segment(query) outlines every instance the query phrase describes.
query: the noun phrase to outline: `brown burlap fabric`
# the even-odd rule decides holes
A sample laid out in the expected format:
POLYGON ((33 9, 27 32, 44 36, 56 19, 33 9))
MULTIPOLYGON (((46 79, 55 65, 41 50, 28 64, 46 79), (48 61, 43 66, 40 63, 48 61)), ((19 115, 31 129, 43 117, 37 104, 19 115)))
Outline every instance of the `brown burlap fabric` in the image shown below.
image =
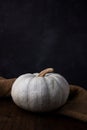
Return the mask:
MULTIPOLYGON (((80 120, 84 122, 87 122, 87 90, 86 90, 83 88, 79 86, 74 85, 70 85, 70 94, 68 99, 65 105, 64 105, 56 111, 56 114, 60 114, 74 118, 80 120)), ((11 89, 12 85, 16 78, 8 79, 1 77, 0 78, 0 97, 6 97, 10 96, 11 89)))

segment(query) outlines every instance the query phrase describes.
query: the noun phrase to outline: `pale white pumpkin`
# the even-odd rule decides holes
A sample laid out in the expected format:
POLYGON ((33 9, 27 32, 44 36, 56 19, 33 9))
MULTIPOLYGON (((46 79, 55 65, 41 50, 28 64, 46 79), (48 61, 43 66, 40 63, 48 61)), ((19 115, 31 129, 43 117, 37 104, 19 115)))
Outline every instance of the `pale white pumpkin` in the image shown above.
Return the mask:
POLYGON ((19 76, 15 81, 12 87, 11 94, 12 98, 15 103, 15 104, 24 109, 36 112, 39 112, 50 111, 58 108, 64 104, 65 104, 68 98, 69 94, 69 89, 70 91, 69 85, 65 78, 62 76, 56 73, 53 73, 53 68, 49 68, 44 70, 39 73, 30 74, 30 73, 19 76))

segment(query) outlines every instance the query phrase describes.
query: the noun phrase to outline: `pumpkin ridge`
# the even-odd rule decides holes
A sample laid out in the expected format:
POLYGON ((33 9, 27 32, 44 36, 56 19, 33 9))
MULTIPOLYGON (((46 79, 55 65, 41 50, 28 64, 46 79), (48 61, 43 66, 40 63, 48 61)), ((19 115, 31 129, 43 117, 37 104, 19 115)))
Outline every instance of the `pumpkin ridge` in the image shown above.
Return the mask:
MULTIPOLYGON (((63 92, 64 94, 63 90, 64 92, 63 88, 59 82, 57 81, 57 77, 55 77, 51 75, 50 76, 50 77, 54 78, 59 86, 61 86, 60 88, 62 93, 63 92)), ((62 97, 61 95, 61 102, 64 102, 63 101, 63 96, 67 95, 65 93, 62 97)), ((63 103, 59 103, 61 104, 63 103)))
POLYGON ((28 105, 27 106, 29 107, 29 100, 28 98, 29 94, 28 96, 29 85, 31 81, 32 81, 34 77, 32 77, 31 80, 28 81, 27 88, 27 103, 28 105))
MULTIPOLYGON (((50 97, 49 89, 46 77, 44 77, 45 83, 48 91, 48 95, 46 96, 50 97)), ((50 98, 48 98, 48 104, 50 104, 50 98)), ((49 106, 47 106, 47 109, 49 109, 49 106)))

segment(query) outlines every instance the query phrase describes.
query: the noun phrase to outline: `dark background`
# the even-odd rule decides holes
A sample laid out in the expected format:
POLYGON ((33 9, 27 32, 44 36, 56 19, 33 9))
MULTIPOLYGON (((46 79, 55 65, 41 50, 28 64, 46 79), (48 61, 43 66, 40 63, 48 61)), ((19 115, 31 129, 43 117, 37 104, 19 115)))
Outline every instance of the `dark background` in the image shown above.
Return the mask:
POLYGON ((4 1, 1 0, 0 3, 0 75, 5 77, 8 78, 16 77, 22 74, 30 72, 32 73, 34 72, 38 72, 45 68, 49 67, 53 67, 55 70, 55 72, 62 74, 68 81, 69 83, 73 84, 80 85, 85 88, 87 88, 87 11, 87 7, 86 3, 82 0, 83 1, 77 0, 42 0, 41 1, 35 0, 27 0, 19 2, 18 0, 8 0, 4 1))

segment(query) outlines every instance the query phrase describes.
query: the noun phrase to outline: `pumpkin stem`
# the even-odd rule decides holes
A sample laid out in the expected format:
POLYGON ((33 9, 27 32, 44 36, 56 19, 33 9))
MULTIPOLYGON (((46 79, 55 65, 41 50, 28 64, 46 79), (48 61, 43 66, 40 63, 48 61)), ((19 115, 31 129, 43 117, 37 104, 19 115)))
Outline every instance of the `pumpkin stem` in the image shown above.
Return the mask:
POLYGON ((55 71, 54 70, 53 68, 48 68, 46 69, 45 69, 39 73, 38 77, 42 77, 46 75, 45 74, 55 71))

